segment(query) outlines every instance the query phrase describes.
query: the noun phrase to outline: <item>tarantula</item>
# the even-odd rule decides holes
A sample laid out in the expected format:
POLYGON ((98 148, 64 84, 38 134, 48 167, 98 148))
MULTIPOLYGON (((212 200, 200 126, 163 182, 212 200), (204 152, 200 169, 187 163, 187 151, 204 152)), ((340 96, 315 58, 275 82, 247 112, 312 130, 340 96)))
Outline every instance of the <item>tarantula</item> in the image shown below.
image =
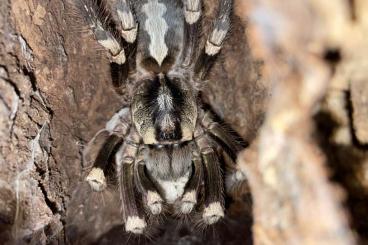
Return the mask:
MULTIPOLYGON (((201 49, 201 26, 202 0, 113 0, 106 3, 111 10, 110 21, 101 18, 100 7, 95 1, 79 0, 81 4, 80 8, 97 42, 108 51, 112 63, 119 72, 119 81, 127 86, 131 97, 131 105, 118 111, 107 124, 103 131, 107 132, 104 142, 98 151, 93 166, 86 179, 94 191, 102 191, 106 186, 106 170, 113 155, 121 198, 123 219, 126 231, 138 234, 144 233, 147 228, 147 217, 156 217, 165 212, 164 207, 169 206, 172 212, 186 215, 197 213, 202 222, 209 225, 215 223, 224 216, 224 179, 222 161, 233 167, 237 153, 242 147, 234 137, 218 123, 212 119, 211 113, 201 105, 200 88, 218 54, 229 31, 233 0, 220 0, 218 11, 212 31, 201 49)), ((88 145, 96 144, 94 137, 88 145)))

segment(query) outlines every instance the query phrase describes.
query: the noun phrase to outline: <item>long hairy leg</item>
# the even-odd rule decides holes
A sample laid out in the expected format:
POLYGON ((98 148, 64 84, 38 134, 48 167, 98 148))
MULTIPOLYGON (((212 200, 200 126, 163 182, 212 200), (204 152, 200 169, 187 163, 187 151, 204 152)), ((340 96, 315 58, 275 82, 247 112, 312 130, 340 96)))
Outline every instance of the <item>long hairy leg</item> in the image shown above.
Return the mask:
POLYGON ((136 184, 138 187, 145 200, 145 204, 153 215, 157 215, 161 213, 163 200, 152 181, 149 178, 146 173, 145 156, 147 150, 146 148, 142 146, 139 150, 139 154, 136 161, 136 168, 135 172, 137 177, 136 178, 136 184))
POLYGON ((107 50, 109 51, 109 54, 112 61, 120 65, 126 63, 126 57, 124 49, 119 39, 110 28, 106 20, 108 16, 104 14, 100 6, 98 6, 96 1, 90 0, 77 0, 76 3, 83 17, 88 24, 90 29, 91 29, 97 42, 107 50))
POLYGON ((184 214, 189 214, 197 203, 198 195, 200 188, 201 183, 203 179, 203 165, 202 160, 200 155, 196 150, 193 154, 192 164, 193 168, 193 172, 191 177, 185 188, 185 190, 180 203, 180 212, 184 214))
POLYGON ((199 79, 205 79, 205 78, 217 55, 220 51, 222 47, 223 43, 230 28, 230 16, 232 9, 233 4, 233 0, 221 0, 218 12, 215 20, 213 29, 208 38, 206 42, 204 50, 201 53, 195 65, 195 76, 199 79))
POLYGON ((119 185, 121 196, 121 205, 124 223, 125 223, 125 230, 132 233, 137 234, 142 234, 146 228, 147 224, 144 216, 138 208, 136 197, 136 190, 134 176, 134 165, 138 151, 139 145, 139 137, 132 127, 127 138, 119 149, 115 156, 115 161, 118 169, 117 173, 119 181, 119 185))
POLYGON ((84 156, 88 155, 94 150, 99 147, 97 156, 94 161, 92 169, 86 178, 86 180, 94 191, 101 191, 105 189, 107 185, 105 175, 105 173, 114 150, 121 142, 126 135, 130 127, 130 115, 129 108, 123 108, 110 119, 107 123, 104 129, 98 132, 96 136, 90 141, 86 149, 85 148, 84 156), (103 142, 102 146, 95 144, 99 143, 95 140, 102 137, 104 139, 98 139, 103 142))
POLYGON ((210 139, 201 127, 197 129, 195 135, 195 140, 198 147, 200 151, 201 156, 203 160, 204 170, 205 194, 205 205, 204 210, 202 216, 203 222, 209 225, 216 223, 220 219, 224 217, 224 200, 223 191, 224 189, 220 163, 215 150, 212 145, 210 139))
POLYGON ((118 0, 114 2, 113 8, 117 13, 118 19, 119 17, 119 21, 118 28, 119 26, 121 36, 123 37, 125 41, 129 43, 133 43, 136 41, 138 29, 138 24, 133 13, 132 6, 129 0, 118 0))
POLYGON ((197 45, 199 45, 200 34, 201 30, 200 21, 201 14, 202 0, 183 0, 184 7, 185 25, 185 29, 184 38, 185 36, 184 45, 185 45, 183 49, 184 51, 182 58, 182 64, 186 67, 191 66, 196 55, 195 49, 197 49, 197 45))
POLYGON ((237 139, 226 129, 212 119, 212 114, 208 111, 204 113, 204 114, 201 120, 201 124, 204 128, 206 132, 216 140, 216 142, 220 142, 220 146, 223 150, 221 152, 225 164, 227 168, 227 173, 225 178, 226 182, 226 189, 228 193, 233 192, 234 189, 238 189, 238 187, 243 185, 246 180, 245 174, 241 171, 237 169, 236 162, 237 155, 240 151, 244 149, 244 145, 237 139))

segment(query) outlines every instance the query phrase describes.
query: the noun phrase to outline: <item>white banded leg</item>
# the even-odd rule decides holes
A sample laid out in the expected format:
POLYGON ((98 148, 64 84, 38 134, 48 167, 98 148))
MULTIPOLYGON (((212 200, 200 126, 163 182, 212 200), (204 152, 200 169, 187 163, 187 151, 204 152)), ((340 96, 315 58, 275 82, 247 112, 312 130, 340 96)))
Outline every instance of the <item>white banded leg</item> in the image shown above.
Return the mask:
POLYGON ((181 199, 180 208, 180 212, 184 214, 189 214, 197 203, 197 201, 200 185, 203 178, 203 170, 202 161, 200 155, 196 152, 195 151, 192 161, 193 167, 194 167, 192 176, 191 177, 185 188, 185 191, 181 199))
POLYGON ((100 17, 102 15, 99 11, 99 6, 97 6, 95 1, 85 0, 80 0, 82 5, 80 8, 83 16, 86 21, 93 32, 96 40, 101 45, 108 50, 111 57, 112 61, 118 64, 123 64, 126 62, 126 58, 124 50, 119 41, 113 34, 113 33, 109 31, 107 25, 106 27, 100 17))
POLYGON ((231 134, 223 127, 217 122, 213 121, 211 113, 208 110, 204 115, 201 121, 201 125, 205 128, 206 132, 214 138, 221 143, 222 148, 226 147, 226 150, 222 152, 224 162, 226 165, 227 169, 226 184, 225 184, 227 192, 231 192, 247 180, 245 174, 237 168, 236 163, 237 154, 245 147, 231 134))
POLYGON ((139 151, 139 154, 137 159, 136 160, 136 171, 135 171, 137 176, 136 179, 136 183, 145 199, 145 203, 153 215, 157 215, 161 213, 163 200, 154 185, 152 181, 147 177, 146 172, 145 161, 144 161, 147 148, 141 147, 139 151))
POLYGON ((204 50, 198 59, 196 63, 195 70, 196 75, 200 78, 204 78, 212 65, 215 57, 220 51, 222 46, 230 27, 230 15, 232 10, 233 0, 221 0, 218 12, 215 20, 213 29, 206 42, 204 50))
POLYGON ((94 161, 93 167, 86 178, 86 180, 94 191, 101 191, 107 187, 105 172, 109 162, 111 155, 116 147, 122 140, 126 135, 129 129, 130 125, 130 113, 129 108, 123 108, 110 119, 107 123, 104 130, 98 132, 96 136, 90 141, 83 155, 87 155, 91 152, 88 152, 97 148, 94 144, 99 143, 95 140, 100 136, 104 137, 103 144, 97 146, 99 147, 97 156, 94 161))
POLYGON ((201 30, 200 25, 200 21, 202 0, 183 0, 184 5, 185 25, 185 36, 184 45, 182 59, 182 65, 186 67, 191 66, 196 55, 196 48, 199 44, 200 34, 201 30))
POLYGON ((142 234, 146 228, 147 224, 143 215, 139 212, 135 193, 134 176, 134 165, 139 146, 139 138, 137 134, 132 127, 131 130, 127 138, 116 154, 115 159, 117 165, 117 169, 121 170, 117 172, 119 180, 119 185, 121 196, 121 201, 123 217, 125 224, 125 231, 137 234, 142 234))
POLYGON ((197 129, 196 136, 196 143, 200 151, 203 161, 204 169, 205 191, 205 207, 202 216, 203 222, 209 225, 216 223, 220 219, 224 217, 224 210, 223 183, 221 171, 221 167, 216 153, 212 146, 210 141, 206 134, 202 131, 200 133, 201 129, 197 129))
POLYGON ((134 43, 137 37, 138 25, 133 14, 130 4, 128 0, 117 0, 115 8, 117 12, 120 21, 121 29, 121 34, 124 39, 129 43, 134 43))
POLYGON ((202 0, 184 0, 184 14, 186 22, 187 23, 191 25, 197 22, 200 18, 201 14, 202 0))

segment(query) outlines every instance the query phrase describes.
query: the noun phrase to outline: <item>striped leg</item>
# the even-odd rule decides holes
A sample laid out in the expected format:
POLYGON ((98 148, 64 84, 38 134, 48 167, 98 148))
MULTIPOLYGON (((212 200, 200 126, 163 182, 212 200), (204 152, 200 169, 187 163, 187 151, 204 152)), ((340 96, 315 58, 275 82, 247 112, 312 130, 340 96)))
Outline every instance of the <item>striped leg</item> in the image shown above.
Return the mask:
POLYGON ((194 59, 196 54, 195 51, 198 44, 199 46, 200 30, 200 18, 201 14, 202 0, 183 0, 184 5, 185 25, 185 33, 184 37, 185 37, 184 45, 185 45, 183 49, 184 51, 182 59, 183 66, 188 66, 192 65, 194 59))
POLYGON ((114 9, 116 9, 120 21, 121 33, 121 34, 125 41, 129 43, 134 43, 136 40, 138 28, 138 25, 133 14, 129 0, 117 0, 115 4, 114 9))
POLYGON ((121 196, 122 211, 123 217, 125 224, 125 231, 137 234, 142 234, 146 228, 147 224, 143 215, 139 212, 135 192, 136 188, 134 184, 134 165, 139 146, 139 138, 133 128, 132 128, 127 138, 116 154, 115 159, 117 166, 118 171, 117 172, 119 180, 119 185, 121 196))
MULTIPOLYGON (((126 135, 129 129, 130 125, 130 112, 128 108, 123 108, 110 119, 107 123, 103 132, 108 132, 104 135, 100 131, 97 136, 102 136, 107 138, 103 141, 103 145, 99 147, 99 151, 93 165, 92 169, 86 178, 86 180, 94 191, 101 191, 106 188, 106 183, 105 172, 112 154, 117 145, 119 144, 126 135)), ((85 152, 85 155, 89 154, 91 150, 95 150, 94 144, 96 144, 96 137, 94 137, 88 145, 85 152)))
POLYGON ((196 138, 196 143, 200 151, 203 160, 204 166, 205 193, 205 207, 202 216, 203 221, 207 224, 213 224, 215 223, 224 216, 224 212, 223 181, 221 171, 221 167, 216 153, 212 146, 208 137, 204 132, 198 132, 198 129, 196 133, 198 135, 196 138))
POLYGON ((126 58, 124 50, 118 38, 113 35, 113 32, 111 32, 106 24, 102 21, 103 15, 99 9, 101 9, 97 5, 95 1, 85 0, 79 0, 80 4, 81 4, 80 9, 82 14, 84 18, 87 22, 95 37, 98 43, 108 50, 112 61, 118 64, 123 64, 126 62, 126 58))
POLYGON ((137 175, 136 180, 136 185, 139 187, 140 191, 144 197, 145 201, 145 203, 149 209, 152 214, 157 215, 161 213, 163 200, 155 187, 155 186, 151 180, 147 176, 145 170, 146 169, 144 160, 146 152, 146 148, 142 147, 141 147, 139 151, 139 155, 136 161, 137 162, 136 166, 137 170, 135 171, 137 175))
POLYGON ((203 168, 202 163, 203 165, 201 158, 197 152, 195 152, 193 158, 192 163, 194 168, 193 171, 191 178, 187 184, 185 188, 185 191, 182 197, 180 207, 180 212, 184 214, 189 214, 193 209, 196 204, 200 186, 203 179, 203 168))
POLYGON ((204 79, 208 71, 211 67, 216 56, 220 51, 226 36, 229 30, 230 26, 230 15, 232 10, 233 0, 221 0, 217 16, 214 25, 213 29, 206 42, 204 51, 200 55, 196 63, 195 68, 195 73, 198 78, 204 79))

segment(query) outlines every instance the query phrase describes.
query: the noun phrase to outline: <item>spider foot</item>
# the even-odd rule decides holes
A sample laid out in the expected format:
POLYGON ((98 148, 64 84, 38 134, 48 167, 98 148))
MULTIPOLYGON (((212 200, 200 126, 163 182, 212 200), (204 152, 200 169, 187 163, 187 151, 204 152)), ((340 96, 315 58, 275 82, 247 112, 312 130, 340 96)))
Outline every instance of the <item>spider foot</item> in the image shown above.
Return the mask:
POLYGON ((128 233, 129 232, 136 234, 142 234, 147 226, 147 224, 145 220, 144 219, 137 216, 129 216, 125 224, 125 229, 128 233))
POLYGON ((205 208, 202 217, 204 222, 209 225, 213 224, 217 222, 222 218, 224 217, 224 211, 222 205, 219 203, 221 202, 212 202, 205 208))
POLYGON ((107 185, 106 183, 106 179, 102 169, 100 168, 93 168, 90 172, 86 178, 86 180, 94 191, 101 191, 105 189, 107 185))
POLYGON ((162 203, 163 201, 159 194, 157 192, 149 191, 148 190, 147 197, 147 205, 149 208, 152 214, 157 215, 161 213, 162 209, 162 203))
POLYGON ((193 209, 197 202, 196 197, 196 193, 193 189, 193 191, 188 192, 184 194, 181 200, 180 209, 181 213, 185 214, 189 214, 193 209))

